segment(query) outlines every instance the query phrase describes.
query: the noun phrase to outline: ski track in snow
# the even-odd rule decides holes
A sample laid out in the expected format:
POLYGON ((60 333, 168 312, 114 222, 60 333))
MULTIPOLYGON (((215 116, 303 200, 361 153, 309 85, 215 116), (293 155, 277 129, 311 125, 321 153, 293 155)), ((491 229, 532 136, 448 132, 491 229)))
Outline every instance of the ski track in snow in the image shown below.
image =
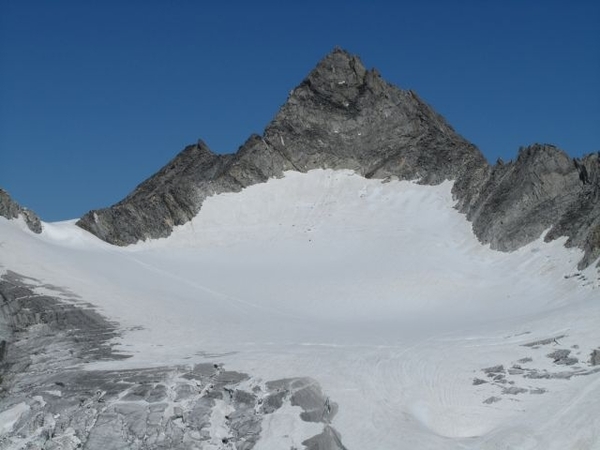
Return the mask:
MULTIPOLYGON (((495 384, 488 376, 481 385, 473 386, 473 379, 486 377, 482 369, 502 364, 506 370, 523 358, 531 358, 530 366, 540 371, 567 370, 546 357, 555 345, 526 347, 529 342, 565 335, 559 348, 577 348, 580 367, 586 368, 589 353, 600 346, 600 296, 598 270, 592 266, 574 277, 581 251, 563 248, 564 239, 546 244, 540 239, 512 253, 498 253, 477 242, 465 217, 453 209, 450 181, 437 186, 422 186, 411 182, 367 180, 349 171, 314 170, 306 174, 290 172, 283 178, 250 187, 238 194, 223 194, 206 199, 200 214, 190 223, 177 228, 169 238, 139 243, 125 248, 113 247, 77 228, 73 221, 45 224, 42 236, 32 235, 20 222, 0 219, 1 269, 10 269, 41 281, 67 289, 128 330, 119 341, 119 351, 134 355, 131 359, 93 364, 90 368, 143 367, 204 361, 207 353, 232 369, 244 371, 264 380, 300 376, 313 377, 340 407, 334 423, 348 449, 489 449, 512 448, 535 449, 600 448, 600 404, 600 372, 566 379, 530 379, 510 374, 495 384), (503 386, 545 390, 543 394, 501 394, 503 386), (483 403, 493 396, 501 400, 483 403)), ((265 427, 265 440, 259 448, 276 448, 283 443, 265 427)), ((271 418, 271 426, 290 427, 285 415, 271 418)))

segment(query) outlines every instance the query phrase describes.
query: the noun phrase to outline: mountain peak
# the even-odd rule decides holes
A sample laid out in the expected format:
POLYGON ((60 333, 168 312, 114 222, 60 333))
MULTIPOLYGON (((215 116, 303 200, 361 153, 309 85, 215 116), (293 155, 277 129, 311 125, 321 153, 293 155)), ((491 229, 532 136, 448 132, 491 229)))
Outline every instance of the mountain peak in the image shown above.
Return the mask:
POLYGON ((302 85, 306 85, 315 93, 334 104, 346 107, 355 102, 361 93, 368 84, 373 84, 373 81, 379 78, 378 72, 374 69, 370 71, 367 70, 358 56, 350 54, 349 52, 338 47, 336 47, 320 61, 303 82, 302 85))
POLYGON ((337 47, 324 57, 292 93, 265 131, 264 138, 275 151, 291 162, 294 169, 304 171, 318 168, 351 169, 367 177, 380 178, 395 176, 404 179, 419 179, 424 183, 438 184, 447 179, 457 180, 470 170, 487 164, 480 152, 455 132, 442 117, 412 92, 402 90, 384 81, 376 70, 367 70, 359 58, 337 47))
POLYGON ((292 93, 262 135, 249 139, 235 155, 214 155, 200 148, 188 147, 154 176, 139 185, 132 194, 112 207, 86 214, 77 224, 111 243, 122 245, 134 243, 141 239, 164 237, 170 234, 173 226, 185 223, 198 213, 206 196, 224 192, 236 192, 250 185, 281 176, 288 170, 303 172, 314 169, 350 169, 368 178, 396 177, 402 179, 418 179, 425 184, 438 184, 447 179, 456 180, 458 189, 468 191, 474 174, 478 173, 488 164, 477 148, 462 138, 430 107, 409 91, 404 91, 384 81, 375 70, 367 70, 359 58, 340 48, 336 48, 324 57, 292 93))
POLYGON ((238 192, 251 185, 282 176, 287 171, 306 172, 313 169, 350 169, 366 178, 416 180, 420 183, 434 185, 452 179, 456 208, 467 214, 479 239, 497 249, 510 251, 538 238, 543 231, 552 228, 547 236, 568 235, 570 244, 584 249, 587 257, 581 264, 589 264, 600 252, 600 212, 600 183, 597 158, 588 158, 574 165, 565 154, 550 146, 533 146, 522 151, 516 161, 491 167, 477 148, 462 137, 431 107, 413 92, 400 89, 384 81, 375 70, 367 70, 359 58, 339 47, 328 53, 292 92, 262 135, 253 135, 233 155, 214 155, 202 142, 186 148, 161 170, 138 186, 133 193, 112 207, 89 212, 78 222, 79 226, 114 244, 125 245, 141 240, 170 236, 174 226, 186 223, 198 214, 206 198, 219 193, 238 192), (572 221, 572 217, 585 217, 585 221, 572 221))
POLYGON ((326 86, 335 87, 339 86, 354 87, 363 84, 366 70, 360 58, 342 49, 336 48, 324 57, 311 72, 308 77, 308 81, 314 86, 326 86))

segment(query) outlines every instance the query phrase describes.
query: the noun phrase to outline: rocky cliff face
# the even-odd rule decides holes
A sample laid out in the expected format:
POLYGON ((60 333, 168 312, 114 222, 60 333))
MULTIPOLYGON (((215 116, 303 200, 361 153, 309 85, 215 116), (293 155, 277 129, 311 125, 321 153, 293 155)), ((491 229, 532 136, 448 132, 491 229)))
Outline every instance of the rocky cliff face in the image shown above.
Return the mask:
POLYGON ((292 91, 285 103, 261 136, 254 135, 233 155, 214 155, 202 142, 188 147, 155 175, 138 186, 133 193, 112 207, 89 212, 77 224, 112 244, 127 245, 142 240, 169 236, 174 226, 188 221, 198 213, 206 196, 224 192, 234 192, 292 170, 303 172, 317 168, 352 169, 368 178, 395 177, 419 181, 424 184, 437 184, 447 179, 455 181, 454 190, 458 209, 467 215, 477 236, 496 249, 506 251, 515 249, 532 241, 549 229, 546 240, 568 235, 568 243, 586 250, 581 266, 589 265, 600 255, 599 156, 591 155, 574 162, 565 153, 550 145, 534 145, 521 150, 516 161, 490 166, 477 148, 456 133, 446 121, 412 91, 401 90, 384 81, 376 70, 367 70, 358 58, 336 48, 292 91))
POLYGON ((562 214, 556 216, 552 228, 544 239, 548 241, 563 236, 568 236, 567 245, 582 248, 585 253, 579 264, 580 268, 587 267, 600 257, 600 152, 595 154, 590 154, 581 159, 573 161, 575 169, 567 175, 571 181, 576 176, 580 183, 568 193, 564 192, 558 197, 559 201, 564 201, 562 214))
POLYGON ((413 92, 401 90, 385 82, 375 70, 367 71, 358 58, 342 50, 336 49, 324 58, 302 83, 291 93, 287 101, 261 136, 252 135, 235 155, 215 155, 202 143, 188 147, 155 175, 137 187, 131 195, 112 207, 89 212, 77 224, 112 244, 125 245, 141 240, 168 236, 174 226, 184 223, 196 215, 207 196, 222 192, 234 192, 272 177, 280 177, 285 170, 307 171, 316 168, 352 169, 367 177, 383 178, 394 175, 402 179, 419 179, 422 183, 437 184, 446 179, 456 180, 463 202, 468 202, 475 183, 480 182, 488 164, 477 148, 462 138, 436 113, 413 92))
POLYGON ((516 160, 505 163, 500 161, 490 169, 475 199, 469 207, 463 209, 473 224, 473 230, 482 242, 490 244, 492 248, 504 251, 514 250, 538 238, 544 231, 549 230, 545 237, 546 242, 563 236, 568 236, 567 245, 580 247, 586 252, 579 268, 590 265, 600 254, 600 180, 598 155, 589 155, 581 161, 571 159, 566 153, 551 145, 536 144, 521 149, 516 160))
POLYGON ((543 231, 551 226, 556 215, 564 212, 565 196, 577 190, 577 176, 570 176, 574 170, 570 157, 551 146, 534 145, 521 150, 515 162, 504 163, 500 162, 493 167, 481 189, 477 200, 468 211, 468 218, 473 221, 474 230, 481 240, 500 250, 513 250, 538 237, 543 231))
POLYGON ((41 222, 38 216, 32 211, 19 205, 19 204, 12 199, 8 193, 2 189, 0 189, 0 216, 10 219, 15 219, 21 216, 24 220, 30 230, 39 234, 42 230, 41 222))

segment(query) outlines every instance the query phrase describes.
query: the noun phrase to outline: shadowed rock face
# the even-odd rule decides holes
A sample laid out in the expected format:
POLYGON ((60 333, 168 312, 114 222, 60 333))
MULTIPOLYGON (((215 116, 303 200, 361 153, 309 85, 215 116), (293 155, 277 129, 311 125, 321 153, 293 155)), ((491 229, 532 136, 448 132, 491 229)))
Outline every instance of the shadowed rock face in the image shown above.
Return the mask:
POLYGON ((42 230, 41 222, 38 216, 32 211, 26 208, 21 207, 18 203, 14 201, 6 191, 0 189, 0 216, 10 219, 15 219, 22 216, 29 229, 34 232, 39 234, 42 230))
POLYGON ((336 48, 292 91, 285 103, 261 136, 252 135, 234 155, 215 155, 201 142, 186 148, 159 172, 138 186, 133 193, 112 207, 88 212, 77 224, 111 244, 126 245, 142 240, 169 236, 174 227, 190 220, 198 213, 206 197, 223 192, 236 192, 248 186, 281 176, 286 169, 302 172, 317 168, 350 169, 368 178, 396 177, 435 185, 447 179, 455 181, 453 191, 459 209, 473 222, 473 230, 480 240, 498 250, 511 251, 536 239, 547 229, 546 240, 567 236, 567 245, 579 247, 586 252, 579 267, 590 265, 600 254, 600 174, 598 155, 588 155, 580 161, 572 161, 565 153, 553 146, 536 144, 521 150, 516 161, 490 166, 477 148, 457 134, 446 121, 413 92, 399 89, 385 82, 375 70, 367 70, 358 58, 336 48))

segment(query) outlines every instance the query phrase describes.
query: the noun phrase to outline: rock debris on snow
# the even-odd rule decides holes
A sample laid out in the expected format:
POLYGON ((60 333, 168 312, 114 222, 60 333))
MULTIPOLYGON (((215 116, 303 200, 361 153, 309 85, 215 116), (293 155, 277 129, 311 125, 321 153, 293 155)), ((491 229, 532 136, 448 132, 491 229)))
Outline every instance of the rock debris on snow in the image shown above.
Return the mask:
POLYGON ((342 449, 341 437, 330 424, 337 411, 337 405, 324 395, 316 381, 309 378, 293 378, 257 384, 250 390, 245 386, 253 381, 248 374, 225 370, 221 364, 210 363, 181 366, 148 368, 113 371, 85 370, 79 366, 81 361, 89 362, 128 357, 114 351, 109 343, 117 334, 116 324, 107 321, 94 310, 81 305, 69 305, 56 298, 36 294, 23 276, 10 271, 0 279, 1 306, 0 335, 13 334, 3 341, 3 356, 0 360, 0 406, 5 412, 25 404, 12 425, 0 435, 0 448, 18 447, 25 444, 27 449, 72 449, 84 447, 90 449, 184 449, 207 445, 232 445, 239 449, 251 450, 259 439, 264 418, 287 404, 300 406, 300 420, 323 424, 323 432, 306 440, 307 448, 342 449), (224 403, 229 410, 220 429, 228 436, 217 436, 212 433, 215 412, 224 403))

